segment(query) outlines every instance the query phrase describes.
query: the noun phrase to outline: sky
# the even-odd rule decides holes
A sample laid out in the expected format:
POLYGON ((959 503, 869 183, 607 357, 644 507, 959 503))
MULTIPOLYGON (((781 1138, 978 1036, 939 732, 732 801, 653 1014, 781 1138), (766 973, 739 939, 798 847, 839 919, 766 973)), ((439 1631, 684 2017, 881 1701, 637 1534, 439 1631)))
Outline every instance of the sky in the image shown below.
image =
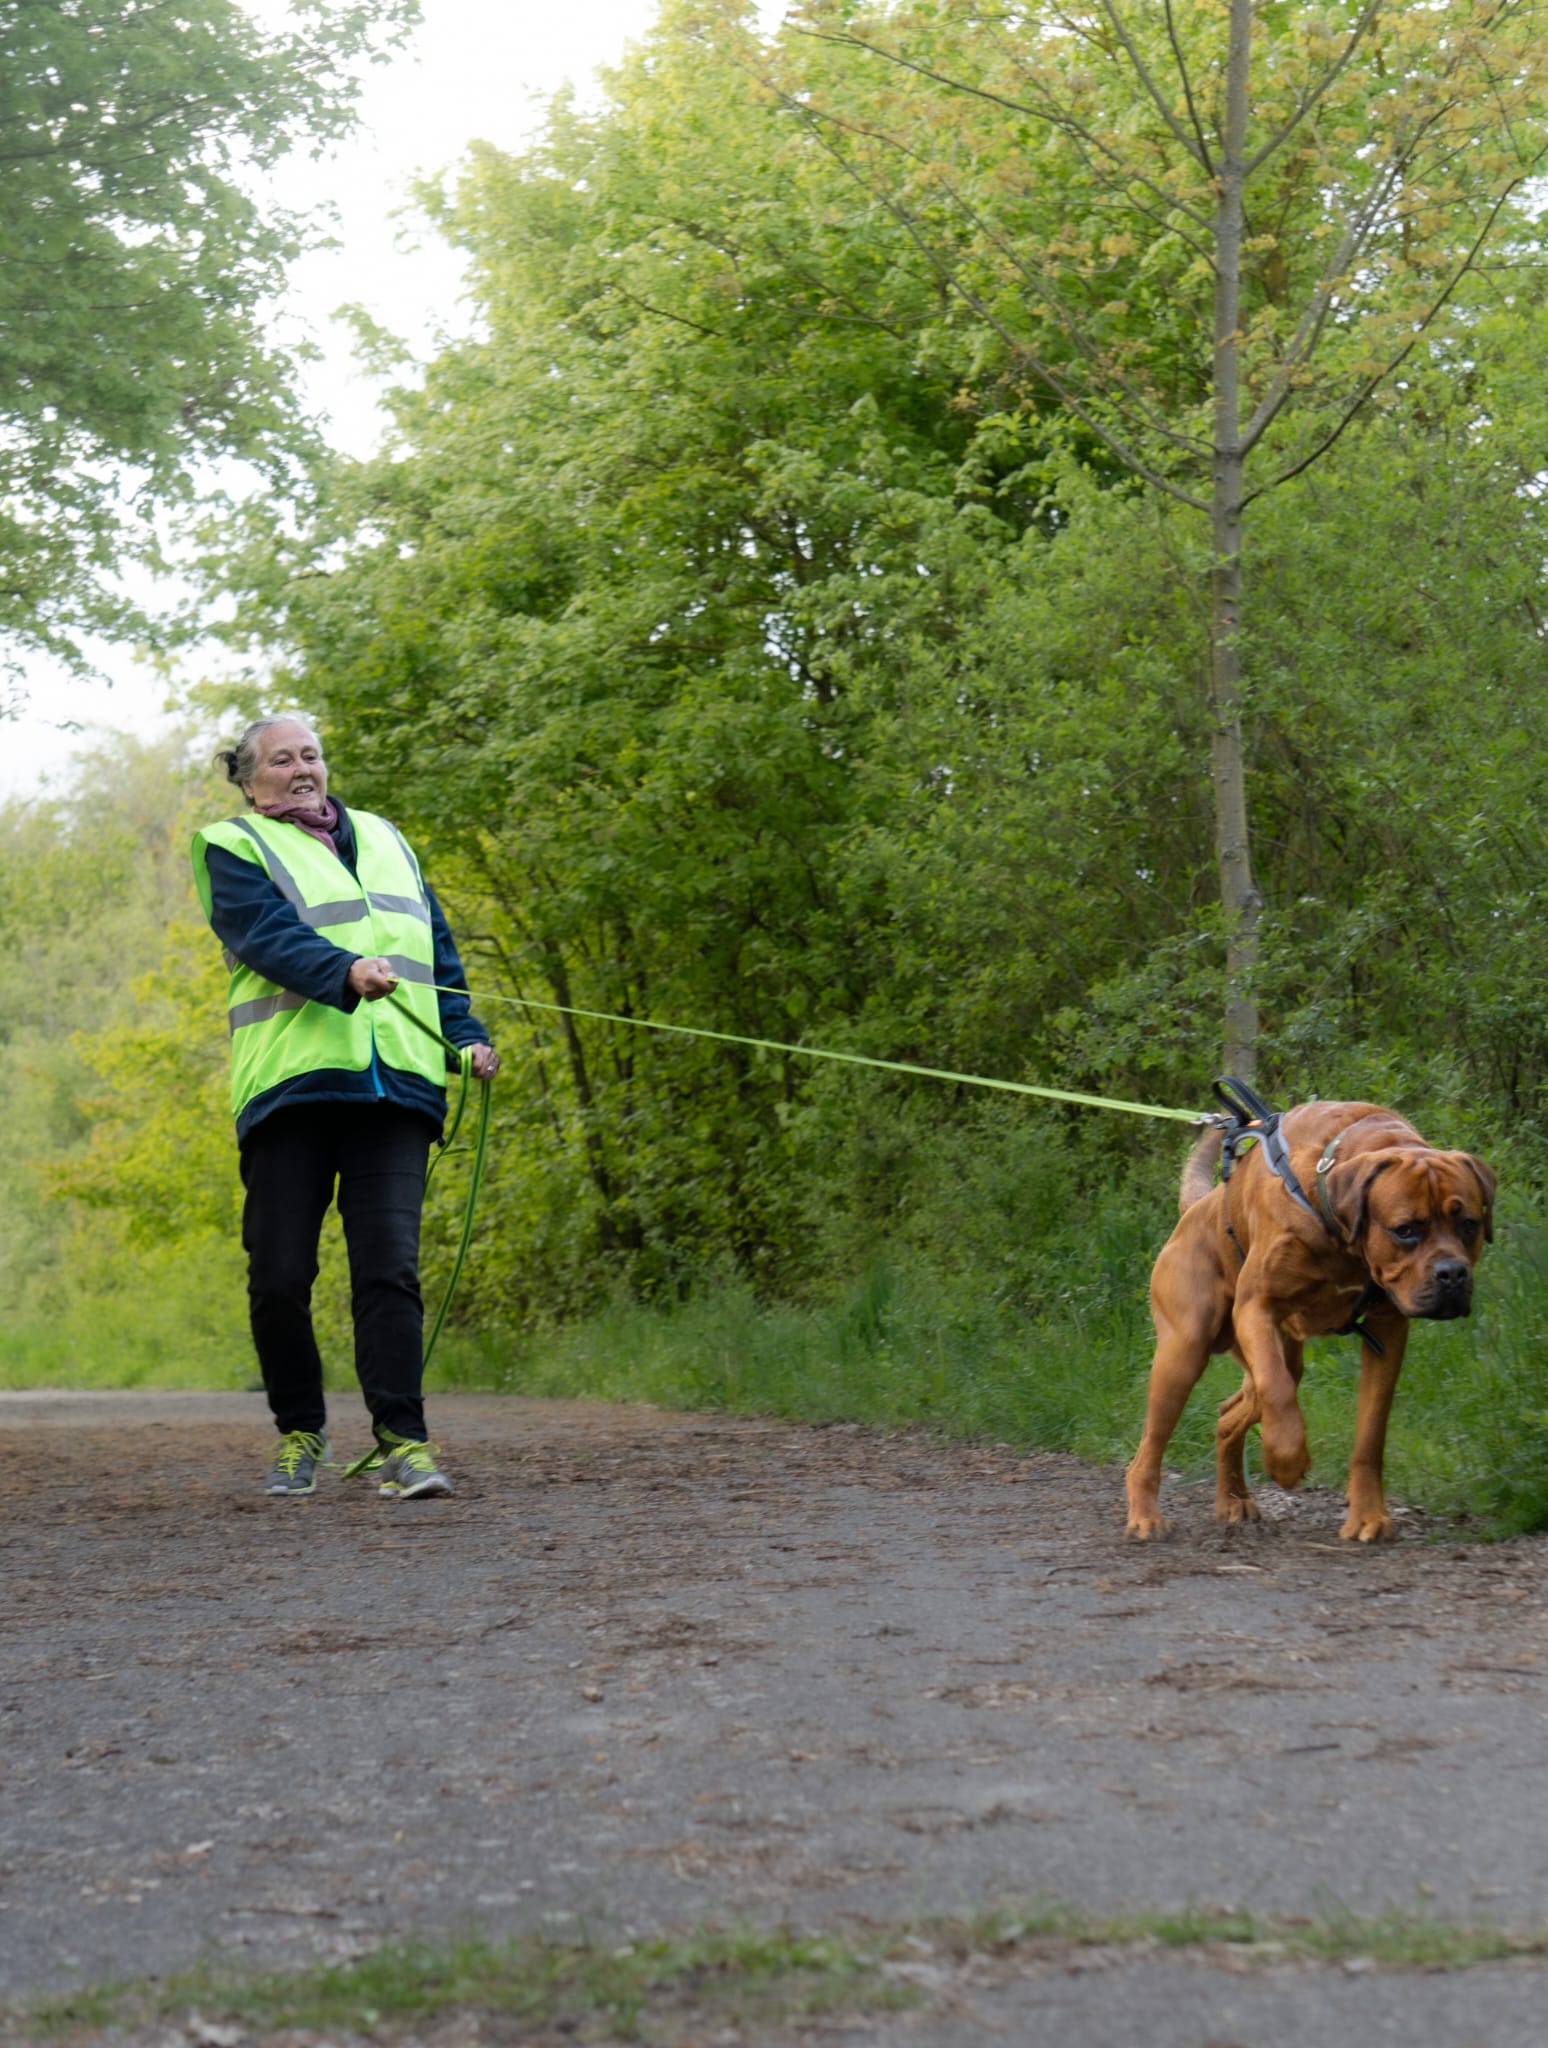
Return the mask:
MULTIPOLYGON (((587 98, 596 97, 595 74, 650 26, 657 0, 567 0, 561 5, 514 0, 422 0, 424 22, 402 55, 369 75, 361 102, 362 125, 353 143, 322 167, 299 167, 293 197, 304 202, 321 184, 338 211, 338 248, 304 259, 294 272, 279 331, 287 337, 305 329, 326 353, 306 374, 307 396, 329 416, 334 444, 357 456, 370 452, 379 431, 371 385, 351 364, 347 334, 330 319, 340 305, 359 302, 384 326, 425 352, 438 334, 465 330, 458 267, 454 254, 429 238, 405 243, 401 213, 416 177, 453 167, 474 139, 513 149, 537 127, 544 102, 568 80, 587 98)), ((155 730, 161 724, 165 687, 120 651, 104 653, 112 687, 79 683, 38 666, 28 677, 31 704, 20 719, 0 723, 0 799, 34 794, 102 729, 155 730)))

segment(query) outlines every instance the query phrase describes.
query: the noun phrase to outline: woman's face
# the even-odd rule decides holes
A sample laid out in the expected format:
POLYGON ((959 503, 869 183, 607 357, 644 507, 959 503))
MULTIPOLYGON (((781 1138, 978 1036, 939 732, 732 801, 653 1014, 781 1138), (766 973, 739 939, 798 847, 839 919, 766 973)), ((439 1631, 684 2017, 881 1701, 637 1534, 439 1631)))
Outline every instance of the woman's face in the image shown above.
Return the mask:
POLYGON ((312 809, 320 808, 326 799, 327 770, 318 741, 308 728, 296 721, 282 720, 264 729, 258 740, 259 760, 252 779, 240 785, 255 809, 272 804, 299 804, 312 809))

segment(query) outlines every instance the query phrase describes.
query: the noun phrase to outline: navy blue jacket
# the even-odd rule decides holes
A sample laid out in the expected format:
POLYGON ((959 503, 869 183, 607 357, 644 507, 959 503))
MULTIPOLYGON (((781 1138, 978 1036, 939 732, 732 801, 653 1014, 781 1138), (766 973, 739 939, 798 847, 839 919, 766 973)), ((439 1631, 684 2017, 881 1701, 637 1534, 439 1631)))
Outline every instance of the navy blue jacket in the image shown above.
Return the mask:
MULTIPOLYGON (((349 970, 359 955, 338 947, 303 922, 293 905, 281 895, 262 867, 210 844, 205 853, 211 889, 211 926, 227 949, 261 976, 297 994, 351 1013, 361 1000, 348 985, 349 970)), ((378 1062, 374 1057, 370 1068, 361 1072, 321 1069, 287 1080, 255 1097, 241 1112, 236 1132, 239 1143, 264 1118, 278 1108, 325 1102, 388 1102, 426 1116, 440 1136, 446 1111, 445 1093, 420 1076, 378 1062)), ((435 982, 443 992, 437 996, 442 1034, 458 1048, 488 1042, 488 1032, 471 1010, 464 970, 446 919, 427 883, 432 919, 435 982)), ((358 881, 355 832, 346 807, 335 798, 340 820, 335 837, 340 860, 358 881)))

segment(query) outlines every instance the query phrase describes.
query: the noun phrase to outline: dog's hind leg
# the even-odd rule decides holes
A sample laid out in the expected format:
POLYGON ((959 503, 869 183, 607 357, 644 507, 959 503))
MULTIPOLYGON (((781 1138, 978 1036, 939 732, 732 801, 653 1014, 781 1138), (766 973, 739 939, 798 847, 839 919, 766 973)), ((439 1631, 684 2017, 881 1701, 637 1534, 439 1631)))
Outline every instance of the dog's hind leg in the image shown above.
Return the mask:
POLYGON ((1260 1519, 1260 1513, 1245 1479, 1244 1451, 1247 1434, 1260 1417, 1261 1411, 1254 1382, 1237 1347, 1231 1347, 1243 1369, 1242 1387, 1220 1403, 1216 1433, 1217 1480, 1215 1513, 1217 1520, 1233 1524, 1260 1519))
POLYGON ((1144 1435, 1125 1476, 1128 1506, 1127 1533, 1143 1540, 1164 1534, 1166 1526, 1159 1512, 1158 1497, 1165 1450, 1189 1396, 1208 1362, 1208 1339, 1162 1336, 1158 1343, 1150 1378, 1144 1435))
POLYGON ((1158 1336, 1149 1382, 1143 1438, 1125 1476, 1128 1504, 1127 1532, 1143 1541, 1164 1534, 1165 1526, 1157 1502, 1165 1451, 1188 1398, 1204 1370, 1219 1333, 1226 1305, 1215 1290, 1179 1282, 1167 1247, 1158 1263, 1152 1286, 1152 1309, 1158 1336))

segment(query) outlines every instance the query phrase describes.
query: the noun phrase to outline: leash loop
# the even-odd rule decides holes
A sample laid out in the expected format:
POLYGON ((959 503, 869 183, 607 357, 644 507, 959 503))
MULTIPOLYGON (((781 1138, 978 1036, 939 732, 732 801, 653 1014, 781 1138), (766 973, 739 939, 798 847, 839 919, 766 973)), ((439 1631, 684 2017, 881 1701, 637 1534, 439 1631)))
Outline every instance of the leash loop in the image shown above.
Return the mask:
MULTIPOLYGON (((458 1246, 452 1269, 423 1348, 422 1364, 428 1368, 463 1270, 472 1236, 477 1202, 485 1169, 492 1099, 490 1080, 479 1079, 479 1104, 473 1138, 472 1163, 458 1246)), ((460 1130, 473 1088, 472 1053, 468 1047, 457 1047, 421 1018, 392 990, 386 998, 456 1059, 461 1083, 452 1120, 426 1172, 426 1186, 460 1130)))

